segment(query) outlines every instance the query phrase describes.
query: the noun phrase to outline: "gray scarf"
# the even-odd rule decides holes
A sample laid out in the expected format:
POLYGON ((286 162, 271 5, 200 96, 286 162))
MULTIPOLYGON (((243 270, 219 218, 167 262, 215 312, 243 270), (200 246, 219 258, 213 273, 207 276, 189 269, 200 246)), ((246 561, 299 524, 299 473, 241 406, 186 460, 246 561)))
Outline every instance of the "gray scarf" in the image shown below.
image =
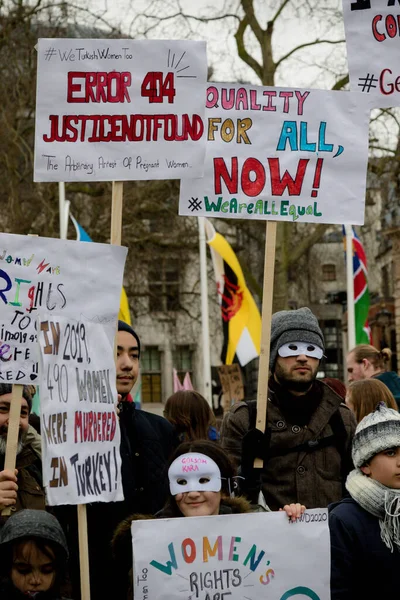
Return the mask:
POLYGON ((365 476, 358 467, 349 473, 346 482, 346 488, 354 500, 364 509, 379 519, 382 540, 389 549, 393 552, 395 544, 400 551, 400 490, 396 490, 387 487, 377 481, 365 476))

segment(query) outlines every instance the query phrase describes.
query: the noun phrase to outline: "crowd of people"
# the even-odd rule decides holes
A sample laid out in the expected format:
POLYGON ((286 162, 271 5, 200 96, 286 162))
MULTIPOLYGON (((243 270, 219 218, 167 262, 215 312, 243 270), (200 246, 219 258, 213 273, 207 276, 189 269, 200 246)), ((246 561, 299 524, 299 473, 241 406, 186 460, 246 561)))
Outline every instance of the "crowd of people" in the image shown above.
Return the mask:
MULTIPOLYGON (((282 510, 294 521, 308 508, 328 508, 331 543, 331 596, 333 600, 390 598, 397 590, 397 569, 400 565, 400 419, 397 402, 400 398, 400 378, 387 370, 388 353, 367 345, 356 346, 347 356, 348 388, 338 381, 317 379, 325 349, 324 337, 314 314, 307 308, 275 313, 272 318, 270 345, 270 376, 266 393, 267 409, 264 433, 257 428, 257 406, 255 401, 237 402, 225 414, 220 429, 206 400, 197 391, 178 391, 165 402, 164 418, 136 408, 130 393, 140 370, 140 339, 132 327, 119 320, 117 336, 117 382, 123 502, 91 504, 87 506, 91 600, 133 598, 131 520, 220 515, 282 510), (182 463, 196 459, 201 468, 192 472, 183 471, 182 463), (261 459, 262 468, 254 468, 255 459, 261 459)), ((12 515, 0 517, 0 599, 5 600, 30 597, 43 600, 80 599, 79 555, 76 510, 74 506, 46 507, 42 477, 40 436, 29 423, 33 390, 23 387, 16 472, 4 469, 4 464, 12 385, 0 383, 0 509, 8 507, 12 515)))

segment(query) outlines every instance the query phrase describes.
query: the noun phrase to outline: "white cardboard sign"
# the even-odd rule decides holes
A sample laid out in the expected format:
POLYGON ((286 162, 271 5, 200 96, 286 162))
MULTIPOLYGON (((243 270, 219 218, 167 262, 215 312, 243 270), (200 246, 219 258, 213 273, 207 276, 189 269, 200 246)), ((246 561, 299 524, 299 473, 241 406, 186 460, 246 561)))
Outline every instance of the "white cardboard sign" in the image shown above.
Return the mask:
POLYGON ((206 44, 200 41, 166 41, 115 39, 40 39, 38 45, 38 69, 37 88, 34 181, 98 181, 121 180, 174 179, 202 176, 205 150, 204 103, 207 73, 206 44))
MULTIPOLYGON (((116 323, 119 307, 124 267, 127 252, 127 248, 106 244, 91 243, 0 233, 0 383, 34 384, 38 376, 37 315, 40 311, 77 318, 81 317, 95 321, 116 323)), ((48 334, 57 338, 58 333, 55 329, 48 334)))
POLYGON ((351 90, 361 92, 368 97, 372 107, 383 108, 400 106, 400 71, 398 58, 400 51, 400 7, 397 0, 343 0, 343 9, 345 26, 351 90))
POLYGON ((40 386, 43 478, 48 505, 73 504, 83 504, 95 501, 111 502, 123 500, 121 477, 120 432, 115 407, 117 399, 113 336, 115 332, 115 324, 104 325, 47 313, 38 318, 39 343, 41 355, 40 386), (58 333, 56 338, 51 335, 54 330, 58 333))
POLYGON ((181 182, 179 214, 197 216, 341 224, 346 223, 363 224, 368 148, 369 104, 362 94, 346 93, 333 91, 262 87, 234 84, 210 84, 207 93, 206 111, 208 136, 204 177, 181 182))
POLYGON ((291 524, 284 513, 279 512, 154 520, 132 521, 134 594, 135 600, 251 600, 307 600, 330 600, 330 543, 327 510, 315 509, 304 514, 299 521, 291 524))

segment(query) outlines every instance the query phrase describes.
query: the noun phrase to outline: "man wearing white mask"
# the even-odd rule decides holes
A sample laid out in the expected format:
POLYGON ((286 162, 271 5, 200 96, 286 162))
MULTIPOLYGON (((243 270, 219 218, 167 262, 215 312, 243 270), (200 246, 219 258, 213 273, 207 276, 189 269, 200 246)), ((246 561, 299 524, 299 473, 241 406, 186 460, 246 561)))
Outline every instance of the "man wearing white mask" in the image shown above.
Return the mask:
POLYGON ((351 443, 356 425, 355 419, 342 400, 331 388, 316 378, 324 350, 324 338, 316 318, 309 308, 304 307, 293 311, 281 311, 273 315, 271 326, 270 359, 270 376, 268 386, 268 403, 265 435, 256 429, 256 401, 236 403, 225 417, 221 433, 222 446, 241 467, 242 474, 245 478, 243 489, 252 501, 264 501, 273 511, 290 502, 298 502, 310 508, 323 507, 342 498, 344 485, 348 472, 352 469, 351 454, 351 443), (263 469, 259 470, 253 468, 254 459, 258 457, 264 461, 263 469), (264 496, 259 497, 260 490, 264 496))

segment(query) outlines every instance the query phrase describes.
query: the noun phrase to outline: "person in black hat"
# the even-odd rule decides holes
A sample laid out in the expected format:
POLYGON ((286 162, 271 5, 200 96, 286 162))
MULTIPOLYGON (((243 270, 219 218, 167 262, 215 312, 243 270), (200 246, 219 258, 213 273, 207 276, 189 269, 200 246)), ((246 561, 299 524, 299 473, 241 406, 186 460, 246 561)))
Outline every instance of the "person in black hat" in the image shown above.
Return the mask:
POLYGON ((325 349, 324 338, 316 317, 309 308, 304 307, 297 310, 276 312, 272 317, 270 347, 270 376, 266 393, 268 400, 265 435, 256 428, 256 401, 236 403, 226 415, 221 430, 222 446, 241 467, 241 474, 244 478, 244 490, 253 502, 266 503, 271 510, 278 510, 282 505, 298 502, 310 508, 325 507, 330 503, 341 499, 347 474, 352 469, 351 454, 351 443, 356 425, 354 417, 338 394, 316 378, 325 349), (254 469, 254 461, 256 457, 263 460, 263 469, 254 469))

